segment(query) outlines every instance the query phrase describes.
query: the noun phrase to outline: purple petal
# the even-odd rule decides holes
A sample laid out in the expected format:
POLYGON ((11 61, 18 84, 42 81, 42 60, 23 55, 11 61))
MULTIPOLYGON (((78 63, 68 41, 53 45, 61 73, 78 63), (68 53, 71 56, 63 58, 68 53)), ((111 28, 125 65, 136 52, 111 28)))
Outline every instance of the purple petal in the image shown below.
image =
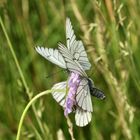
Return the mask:
POLYGON ((77 74, 72 72, 69 79, 68 84, 69 89, 68 94, 66 98, 65 109, 64 113, 66 117, 70 112, 71 114, 72 110, 73 107, 76 103, 75 97, 77 90, 78 87, 81 79, 80 80, 80 76, 77 74))

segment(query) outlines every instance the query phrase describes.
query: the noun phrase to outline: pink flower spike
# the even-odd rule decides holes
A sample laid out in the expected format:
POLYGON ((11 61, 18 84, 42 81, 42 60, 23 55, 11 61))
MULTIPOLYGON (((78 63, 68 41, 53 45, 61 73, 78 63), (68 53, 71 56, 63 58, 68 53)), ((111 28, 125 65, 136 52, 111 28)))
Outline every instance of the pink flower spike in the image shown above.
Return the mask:
POLYGON ((66 116, 73 111, 72 110, 73 107, 76 103, 75 97, 77 90, 78 87, 80 82, 80 76, 76 73, 74 73, 72 72, 69 79, 68 84, 69 89, 68 94, 66 98, 66 100, 64 114, 66 116))

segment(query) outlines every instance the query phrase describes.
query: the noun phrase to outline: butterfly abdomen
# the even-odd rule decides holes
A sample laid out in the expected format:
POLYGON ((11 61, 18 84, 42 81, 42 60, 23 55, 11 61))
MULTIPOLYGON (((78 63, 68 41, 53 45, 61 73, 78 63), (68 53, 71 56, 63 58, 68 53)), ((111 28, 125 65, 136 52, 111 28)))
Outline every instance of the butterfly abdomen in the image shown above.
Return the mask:
POLYGON ((105 99, 105 97, 104 93, 100 90, 94 87, 94 85, 92 79, 88 78, 88 84, 90 89, 90 93, 91 95, 96 97, 100 99, 105 99))

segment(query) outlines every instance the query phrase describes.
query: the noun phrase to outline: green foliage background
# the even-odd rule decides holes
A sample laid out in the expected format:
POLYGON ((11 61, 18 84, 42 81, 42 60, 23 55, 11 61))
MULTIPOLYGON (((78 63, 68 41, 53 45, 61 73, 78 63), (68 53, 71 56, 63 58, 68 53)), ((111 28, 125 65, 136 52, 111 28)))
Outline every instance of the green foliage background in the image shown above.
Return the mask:
MULTIPOLYGON (((92 122, 88 126, 81 128, 75 126, 74 118, 74 114, 69 115, 72 123, 73 123, 73 132, 76 140, 139 140, 140 138, 140 64, 140 26, 139 22, 140 16, 140 0, 119 0, 121 1, 113 0, 98 1, 92 0, 62 0, 60 1, 54 0, 0 0, 0 14, 16 55, 16 57, 23 73, 23 77, 21 77, 3 31, 0 26, 0 114, 0 140, 15 140, 19 121, 22 113, 25 107, 31 98, 40 92, 51 88, 53 84, 67 79, 67 74, 59 68, 42 58, 33 48, 37 45, 41 45, 48 47, 57 48, 57 43, 60 41, 65 43, 65 21, 66 17, 70 17, 76 34, 78 39, 81 39, 84 43, 92 66, 91 70, 86 73, 93 79, 96 86, 97 87, 103 90, 107 98, 103 102, 93 97, 92 98, 94 109, 92 122), (47 78, 46 77, 47 75, 53 75, 47 78), (23 83, 23 79, 25 79, 25 83, 23 83)), ((29 139, 34 140, 52 140, 57 139, 62 140, 66 139, 67 140, 71 139, 68 129, 67 122, 63 114, 63 110, 53 99, 51 95, 41 97, 28 112, 24 121, 22 128, 21 140, 25 140, 29 139)))

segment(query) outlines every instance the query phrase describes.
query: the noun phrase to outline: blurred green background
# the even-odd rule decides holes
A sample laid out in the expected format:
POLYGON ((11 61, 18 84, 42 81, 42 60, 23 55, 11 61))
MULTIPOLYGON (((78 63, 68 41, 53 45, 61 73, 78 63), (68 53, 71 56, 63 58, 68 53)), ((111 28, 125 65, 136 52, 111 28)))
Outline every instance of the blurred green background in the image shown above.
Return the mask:
MULTIPOLYGON (((104 91, 107 98, 103 102, 93 97, 92 98, 94 109, 92 121, 88 126, 81 128, 75 126, 74 114, 69 115, 72 123, 75 140, 140 140, 140 46, 140 25, 139 21, 140 17, 140 0, 119 0, 121 1, 113 0, 98 1, 92 0, 58 0, 0 0, 0 14, 16 56, 17 61, 16 63, 9 47, 8 42, 1 27, 0 28, 0 114, 0 140, 15 140, 19 121, 22 113, 25 107, 31 98, 40 92, 51 88, 53 84, 67 79, 68 74, 56 66, 47 61, 34 50, 35 45, 41 45, 48 47, 57 48, 57 43, 60 41, 64 43, 66 42, 65 35, 65 18, 70 16, 77 38, 83 41, 88 54, 89 59, 92 65, 92 69, 86 73, 93 79, 96 86, 97 87, 104 91), (19 63, 22 72, 20 74, 16 64, 19 63), (50 77, 45 78, 50 75, 50 77)), ((28 112, 26 116, 22 127, 21 140, 56 140, 67 140, 71 139, 68 130, 67 122, 63 114, 63 110, 55 101, 51 95, 40 97, 28 112)))

